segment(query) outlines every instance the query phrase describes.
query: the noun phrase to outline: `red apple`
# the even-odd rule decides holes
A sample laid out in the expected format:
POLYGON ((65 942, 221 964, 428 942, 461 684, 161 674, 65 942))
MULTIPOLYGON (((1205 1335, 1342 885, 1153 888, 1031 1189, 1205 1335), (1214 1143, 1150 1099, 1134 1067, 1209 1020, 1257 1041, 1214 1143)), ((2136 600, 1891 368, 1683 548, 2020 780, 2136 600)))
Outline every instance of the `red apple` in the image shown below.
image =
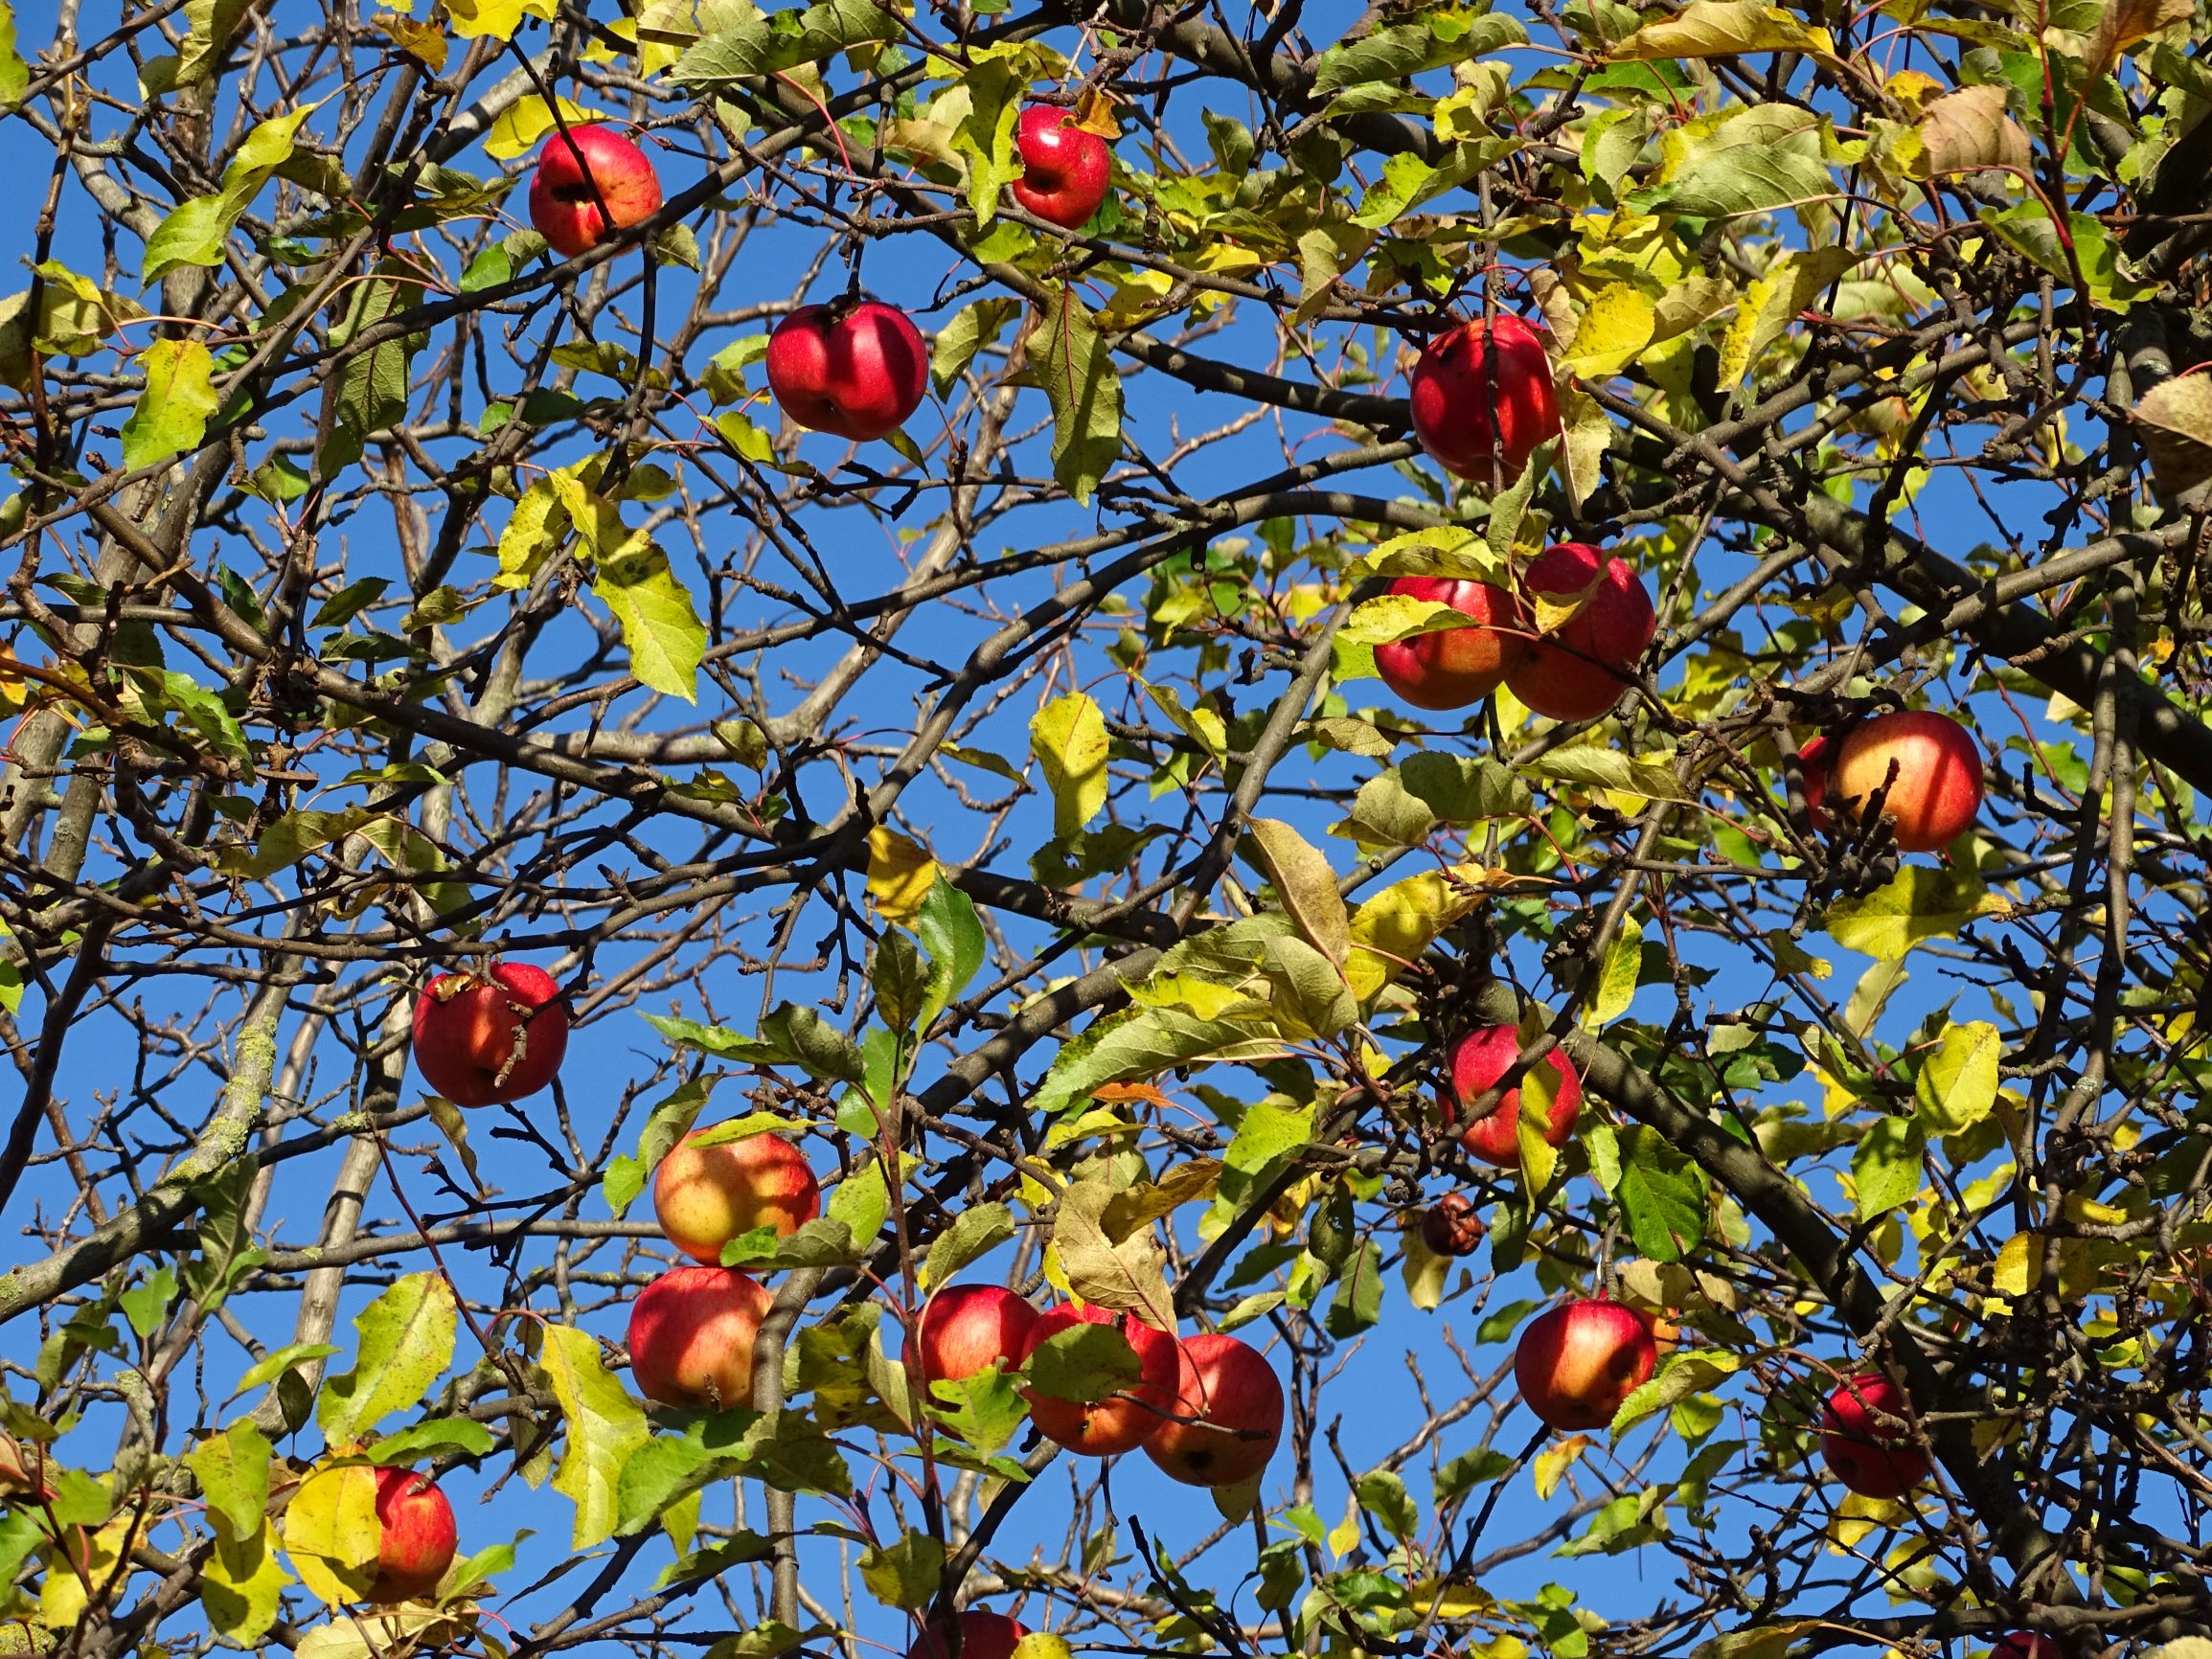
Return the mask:
POLYGON ((918 1393, 928 1398, 928 1384, 940 1381, 961 1381, 993 1365, 1010 1371, 1020 1363, 1038 1315, 1034 1306, 1002 1286, 960 1285, 942 1288, 924 1305, 906 1362, 918 1393))
POLYGON ((1130 1451, 1162 1425, 1165 1414, 1174 1408, 1178 1370, 1177 1346, 1175 1338, 1135 1316, 1094 1306, 1065 1306, 1048 1310, 1035 1320, 1020 1356, 1024 1364, 1050 1337, 1082 1325, 1117 1325, 1137 1356, 1141 1373, 1137 1383, 1106 1399, 1087 1404, 1033 1392, 1027 1394, 1032 1420, 1041 1435, 1074 1453, 1103 1457, 1130 1451))
POLYGON ((1515 1355, 1516 1377, 1523 1401, 1543 1423, 1557 1431, 1589 1430, 1607 1427, 1629 1396, 1652 1375, 1657 1357, 1651 1328, 1633 1309, 1608 1300, 1582 1299, 1555 1307, 1532 1320, 1521 1334, 1515 1355))
MULTIPOLYGON (((1440 1102, 1447 1125, 1456 1122, 1462 1102, 1472 1102, 1503 1079, 1520 1054, 1520 1037, 1516 1026, 1494 1026, 1468 1034, 1450 1051, 1450 1094, 1440 1102)), ((1518 1083, 1506 1091, 1496 1106, 1467 1125, 1460 1135, 1463 1146, 1475 1156, 1499 1168, 1516 1169, 1520 1163, 1517 1130, 1521 1106, 1521 1091, 1518 1083)), ((1543 1139, 1554 1148, 1562 1145, 1571 1135, 1580 1111, 1580 1076, 1562 1051, 1555 1046, 1539 1064, 1549 1064, 1556 1074, 1555 1089, 1543 1139)))
POLYGON ((1535 712, 1562 720, 1590 719, 1605 714, 1617 702, 1656 626, 1655 608, 1632 568, 1624 560, 1585 543, 1554 545, 1531 562, 1523 576, 1523 589, 1566 602, 1597 585, 1580 610, 1554 632, 1537 636, 1527 656, 1506 678, 1514 694, 1535 712))
POLYGON ((1881 1419, 1906 1419, 1910 1406, 1904 1390, 1883 1375, 1865 1374, 1853 1377, 1829 1396, 1820 1427, 1820 1450, 1831 1469, 1851 1491, 1866 1497, 1893 1499, 1904 1495, 1927 1474, 1931 1466, 1927 1453, 1911 1442, 1904 1423, 1884 1424, 1881 1419))
POLYGON ((1928 711, 1899 711, 1869 718, 1845 736, 1836 754, 1831 781, 1838 800, 1853 813, 1863 812, 1881 791, 1882 817, 1892 825, 1896 846, 1906 852, 1942 850, 1973 823, 1983 799, 1982 761, 1976 743, 1963 725, 1949 716, 1928 711))
POLYGON ((1989 1659, 2063 1659, 2063 1652, 2058 1643, 2048 1636, 2036 1632, 2009 1632, 1991 1647, 1989 1659))
POLYGON ((1519 475, 1536 446, 1562 431, 1550 365, 1539 335, 1518 317, 1504 314, 1493 320, 1470 322, 1429 343, 1411 376, 1410 404, 1415 434, 1425 452, 1455 475, 1486 486, 1509 484, 1519 475))
POLYGON ((457 1531, 454 1513, 446 1497, 427 1477, 403 1467, 377 1468, 375 1511, 381 1527, 377 1573, 364 1598, 372 1602, 386 1603, 424 1599, 434 1595, 456 1554, 457 1531))
POLYGON ((959 1613, 953 1622, 954 1629, 949 1631, 938 1625, 926 1625, 908 1649, 907 1659, 1010 1659, 1015 1646, 1029 1632, 1026 1626, 1004 1613, 971 1607, 959 1613))
POLYGON ((1032 105, 1023 111, 1016 129, 1016 148, 1024 171, 1010 187, 1015 199, 1027 212, 1067 229, 1079 229, 1092 217, 1110 189, 1110 148, 1103 136, 1079 126, 1071 111, 1045 105, 1032 105))
POLYGON ((1533 649, 1527 614, 1514 594, 1492 584, 1462 579, 1409 577, 1392 582, 1390 593, 1445 604, 1488 625, 1422 634, 1376 647, 1374 654, 1378 673, 1400 698, 1423 709, 1445 710, 1466 707, 1492 693, 1533 649))
POLYGON ((682 1138, 659 1164, 654 1182, 655 1218, 672 1243, 697 1261, 718 1264, 723 1244, 756 1228, 772 1226, 778 1237, 787 1237, 820 1214, 820 1189, 810 1164, 789 1143, 769 1132, 701 1148, 694 1145, 703 1131, 696 1129, 682 1138))
POLYGON ((1472 1199, 1463 1193, 1454 1193, 1444 1195, 1422 1216, 1421 1232, 1424 1242, 1431 1253, 1438 1256, 1455 1258, 1471 1255, 1479 1247, 1486 1231, 1472 1199))
POLYGON ((529 192, 530 220, 552 247, 566 259, 574 259, 607 239, 611 228, 625 228, 650 217, 662 205, 662 191, 652 162, 635 144, 604 125, 584 124, 553 132, 539 152, 529 192))
POLYGON ((774 1300, 758 1281, 738 1269, 691 1264, 670 1270, 641 1291, 630 1306, 627 1344, 634 1381, 646 1398, 667 1405, 692 1409, 724 1409, 751 1404, 754 1339, 774 1300))
POLYGON ((1174 1416, 1162 1423, 1143 1445, 1152 1461, 1177 1482, 1199 1487, 1234 1486, 1259 1475, 1266 1467, 1281 1439, 1286 1398, 1276 1375, 1258 1352, 1230 1334, 1201 1333, 1180 1341, 1174 1416))
POLYGON ((921 403, 927 385, 928 354, 919 331, 902 311, 870 298, 801 307, 771 331, 765 361, 767 379, 778 405, 800 425, 857 442, 882 438, 897 430, 921 403))
POLYGON ((498 962, 485 973, 448 973, 436 976, 418 999, 413 1018, 413 1055, 423 1080, 433 1090, 460 1106, 478 1106, 517 1101, 551 1084, 564 1057, 570 1015, 553 977, 535 966, 498 962))

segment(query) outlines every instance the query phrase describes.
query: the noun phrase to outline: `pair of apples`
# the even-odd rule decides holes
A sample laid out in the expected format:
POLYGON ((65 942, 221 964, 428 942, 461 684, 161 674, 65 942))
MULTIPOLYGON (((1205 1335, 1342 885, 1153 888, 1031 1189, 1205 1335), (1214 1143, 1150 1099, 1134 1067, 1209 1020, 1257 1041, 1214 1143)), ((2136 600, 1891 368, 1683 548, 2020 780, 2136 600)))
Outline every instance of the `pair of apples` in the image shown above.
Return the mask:
MULTIPOLYGON (((1018 1368, 1052 1336, 1085 1324, 1117 1325, 1139 1360, 1139 1381, 1104 1400, 1083 1403, 1033 1393, 1030 1416, 1040 1433, 1072 1452, 1104 1457, 1142 1447, 1174 1477, 1200 1487, 1235 1484, 1264 1469, 1280 1436, 1285 1402, 1278 1379, 1258 1353, 1233 1336, 1201 1334, 1180 1342, 1134 1316, 1086 1305, 1040 1311, 1008 1289, 952 1285, 929 1298, 916 1325, 907 1364, 917 1389, 967 1379, 991 1367, 1018 1368)), ((633 1376, 648 1398, 696 1410, 744 1403, 750 1398, 754 1339, 773 1302, 765 1286, 746 1272, 718 1264, 726 1242, 761 1227, 787 1237, 819 1213, 819 1182, 801 1153, 778 1136, 766 1133, 718 1143, 694 1130, 663 1158, 653 1183, 656 1213, 665 1235, 696 1262, 662 1274, 632 1302, 627 1338, 633 1376)))
MULTIPOLYGON (((881 439, 898 430, 922 402, 928 382, 929 353, 915 324, 899 308, 858 294, 796 308, 772 330, 764 365, 777 405, 801 425, 858 443, 881 439)), ((532 223, 563 257, 574 258, 604 241, 611 231, 639 223, 660 209, 663 197, 652 163, 635 144, 602 125, 584 125, 555 133, 539 152, 529 195, 532 223)), ((1024 171, 1009 187, 1017 204, 1039 218, 1066 229, 1080 228, 1095 215, 1110 189, 1111 156, 1105 137, 1079 125, 1066 109, 1033 104, 1018 119, 1015 143, 1024 171)))

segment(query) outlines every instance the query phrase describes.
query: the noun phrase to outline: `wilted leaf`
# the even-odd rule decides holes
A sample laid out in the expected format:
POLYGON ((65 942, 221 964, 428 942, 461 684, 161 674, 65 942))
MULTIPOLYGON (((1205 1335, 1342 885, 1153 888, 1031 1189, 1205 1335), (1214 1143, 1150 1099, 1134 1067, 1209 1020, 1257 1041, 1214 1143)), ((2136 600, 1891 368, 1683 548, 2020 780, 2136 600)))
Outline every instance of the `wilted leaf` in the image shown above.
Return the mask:
POLYGON ((1811 26, 1791 12, 1752 0, 1695 0, 1675 15, 1645 25, 1610 49, 1608 56, 1617 60, 1653 61, 1773 52, 1799 52, 1834 57, 1834 42, 1827 31, 1811 26))

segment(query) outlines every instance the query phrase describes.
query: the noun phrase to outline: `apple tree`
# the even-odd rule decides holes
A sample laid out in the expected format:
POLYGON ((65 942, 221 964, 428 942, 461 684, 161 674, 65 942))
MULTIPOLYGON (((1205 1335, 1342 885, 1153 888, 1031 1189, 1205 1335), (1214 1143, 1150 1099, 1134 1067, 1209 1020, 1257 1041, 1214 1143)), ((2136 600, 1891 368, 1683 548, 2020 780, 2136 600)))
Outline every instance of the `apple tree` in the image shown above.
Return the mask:
POLYGON ((0 1107, 0 1651, 78 1656, 620 1652, 688 1659, 1070 1659, 1071 1653, 2090 1659, 2212 1637, 2208 973, 2212 524, 2212 33, 2180 0, 0 0, 0 142, 16 184, 0 321, 0 1034, 18 1082, 0 1107))

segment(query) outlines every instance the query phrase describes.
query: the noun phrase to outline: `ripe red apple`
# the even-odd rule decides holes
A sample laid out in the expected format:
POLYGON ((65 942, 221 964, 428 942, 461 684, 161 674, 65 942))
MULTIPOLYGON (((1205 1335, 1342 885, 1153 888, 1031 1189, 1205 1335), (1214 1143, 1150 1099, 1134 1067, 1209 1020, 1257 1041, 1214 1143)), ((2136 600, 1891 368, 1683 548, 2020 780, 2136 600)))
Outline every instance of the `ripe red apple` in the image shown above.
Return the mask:
POLYGON ((1525 591, 1566 600, 1597 585, 1583 607, 1554 633, 1538 636, 1525 659, 1506 678, 1515 695, 1534 711, 1561 720, 1596 718, 1614 706, 1656 627, 1655 608, 1632 568, 1624 560, 1586 543, 1554 545, 1530 563, 1522 579, 1525 591))
POLYGON ((1067 229, 1079 229, 1092 217, 1110 189, 1111 154, 1104 136, 1079 126, 1071 110, 1034 104, 1023 111, 1016 128, 1016 148, 1024 171, 1010 187, 1016 201, 1029 213, 1067 229))
POLYGON ((788 315, 771 333, 765 360, 766 375, 777 404, 798 424, 856 442, 879 439, 898 429, 920 405, 928 382, 928 354, 919 331, 902 311, 870 298, 802 307, 788 315))
POLYGON ((1451 1193, 1444 1195, 1422 1216, 1421 1230, 1423 1241, 1431 1253, 1438 1256, 1455 1258, 1471 1255, 1479 1247, 1486 1231, 1472 1199, 1463 1193, 1451 1193))
POLYGON ((424 1083, 460 1106, 478 1106, 517 1101, 552 1083, 564 1057, 570 1015, 553 977, 535 966, 498 962, 486 973, 447 973, 435 976, 418 999, 413 1018, 412 1053, 424 1083))
POLYGON ((1430 342, 1412 374, 1410 389, 1411 417, 1422 448, 1451 473, 1485 486, 1510 484, 1519 475, 1536 446, 1562 431, 1551 368, 1539 336, 1520 318, 1505 315, 1468 323, 1430 342))
POLYGON ((907 1659, 1010 1659, 1016 1644, 1031 1632, 1009 1615, 985 1609, 969 1608, 955 1616, 953 1632, 934 1624, 925 1626, 908 1649, 907 1659))
POLYGON ((627 227, 650 216, 662 205, 662 191, 652 163, 639 147, 604 125, 584 124, 553 132, 539 151, 529 193, 531 223, 557 252, 570 260, 605 240, 612 229, 627 227))
POLYGON ((1906 1419, 1910 1405, 1903 1389, 1882 1375, 1864 1374, 1853 1377, 1829 1396, 1820 1427, 1820 1451, 1832 1470, 1850 1490, 1862 1496, 1893 1499, 1904 1495, 1927 1474, 1931 1466, 1927 1452, 1911 1443, 1903 1425, 1883 1426, 1879 1419, 1906 1419))
POLYGON ((1074 1453, 1102 1457, 1129 1452, 1159 1428, 1174 1405, 1178 1370, 1176 1339, 1134 1315, 1087 1305, 1051 1308, 1034 1321, 1020 1356, 1024 1364, 1051 1336, 1084 1324, 1117 1326, 1139 1359, 1139 1382, 1108 1398, 1087 1404, 1033 1392, 1027 1394, 1032 1420, 1041 1435, 1074 1453))
MULTIPOLYGON (((1475 1101, 1503 1079, 1520 1054, 1520 1039, 1516 1026, 1495 1026, 1470 1033, 1453 1047, 1450 1057, 1450 1094, 1440 1102, 1447 1125, 1456 1122, 1462 1103, 1475 1101)), ((1495 1107, 1467 1125, 1460 1135, 1463 1146, 1477 1158, 1501 1168, 1518 1168, 1520 1161, 1517 1132, 1521 1104, 1521 1089, 1518 1083, 1506 1091, 1495 1107)), ((1554 1148, 1562 1145, 1572 1133, 1580 1110, 1580 1076, 1562 1051, 1556 1047, 1539 1064, 1549 1064, 1557 1075, 1543 1139, 1554 1148)))
POLYGON ((697 1261, 718 1264, 722 1246, 741 1235, 763 1226, 773 1227, 778 1237, 787 1237, 820 1214, 820 1186, 809 1163, 789 1143, 769 1132, 705 1147, 693 1145, 703 1131, 696 1129, 682 1138, 660 1162, 654 1181, 655 1218, 672 1243, 697 1261))
POLYGON ((1853 813, 1862 812, 1886 785, 1881 813, 1892 825, 1897 848, 1909 852, 1943 850, 1973 822, 1983 800, 1982 761, 1977 746, 1965 727, 1948 716, 1927 711, 1898 711, 1870 718, 1845 735, 1835 760, 1831 781, 1838 800, 1853 813))
POLYGON ((754 1341, 774 1299, 757 1280, 734 1268, 689 1264, 670 1270, 641 1291, 630 1306, 627 1344, 634 1381, 647 1398, 679 1408, 722 1410, 751 1402, 754 1341))
POLYGON ((2063 1652, 2058 1643, 2051 1638, 2039 1632, 2017 1631, 2007 1634, 1992 1645, 1989 1659, 2063 1659, 2063 1652))
POLYGON ((1488 625, 1422 634, 1375 647, 1377 672, 1400 698, 1423 709, 1445 710, 1466 707, 1492 693, 1533 649, 1527 614, 1514 594, 1492 584, 1462 579, 1409 577, 1392 582, 1390 593, 1445 604, 1488 625))
POLYGON ((1003 1286, 955 1285, 939 1290, 924 1304, 906 1362, 918 1394, 928 1397, 928 1384, 940 1381, 961 1381, 993 1365, 1010 1371, 1019 1364, 1038 1316, 1033 1306, 1003 1286))
POLYGON ((457 1553, 457 1526, 449 1501, 426 1476, 401 1467, 377 1468, 376 1512, 381 1528, 377 1573, 365 1597, 372 1602, 386 1603, 423 1599, 434 1594, 457 1553))
POLYGON ((1556 1431, 1592 1430, 1608 1426, 1626 1398, 1652 1375, 1657 1357, 1652 1332, 1644 1318, 1620 1303, 1585 1298, 1557 1307, 1533 1319, 1523 1330, 1515 1354, 1516 1378, 1523 1400, 1540 1420, 1556 1431))
POLYGON ((1278 1377, 1259 1352, 1232 1335, 1201 1332, 1178 1343, 1178 1371, 1174 1414, 1143 1444, 1148 1457, 1173 1479, 1197 1487, 1235 1486, 1263 1472, 1279 1442, 1285 1415, 1285 1397, 1278 1377))

